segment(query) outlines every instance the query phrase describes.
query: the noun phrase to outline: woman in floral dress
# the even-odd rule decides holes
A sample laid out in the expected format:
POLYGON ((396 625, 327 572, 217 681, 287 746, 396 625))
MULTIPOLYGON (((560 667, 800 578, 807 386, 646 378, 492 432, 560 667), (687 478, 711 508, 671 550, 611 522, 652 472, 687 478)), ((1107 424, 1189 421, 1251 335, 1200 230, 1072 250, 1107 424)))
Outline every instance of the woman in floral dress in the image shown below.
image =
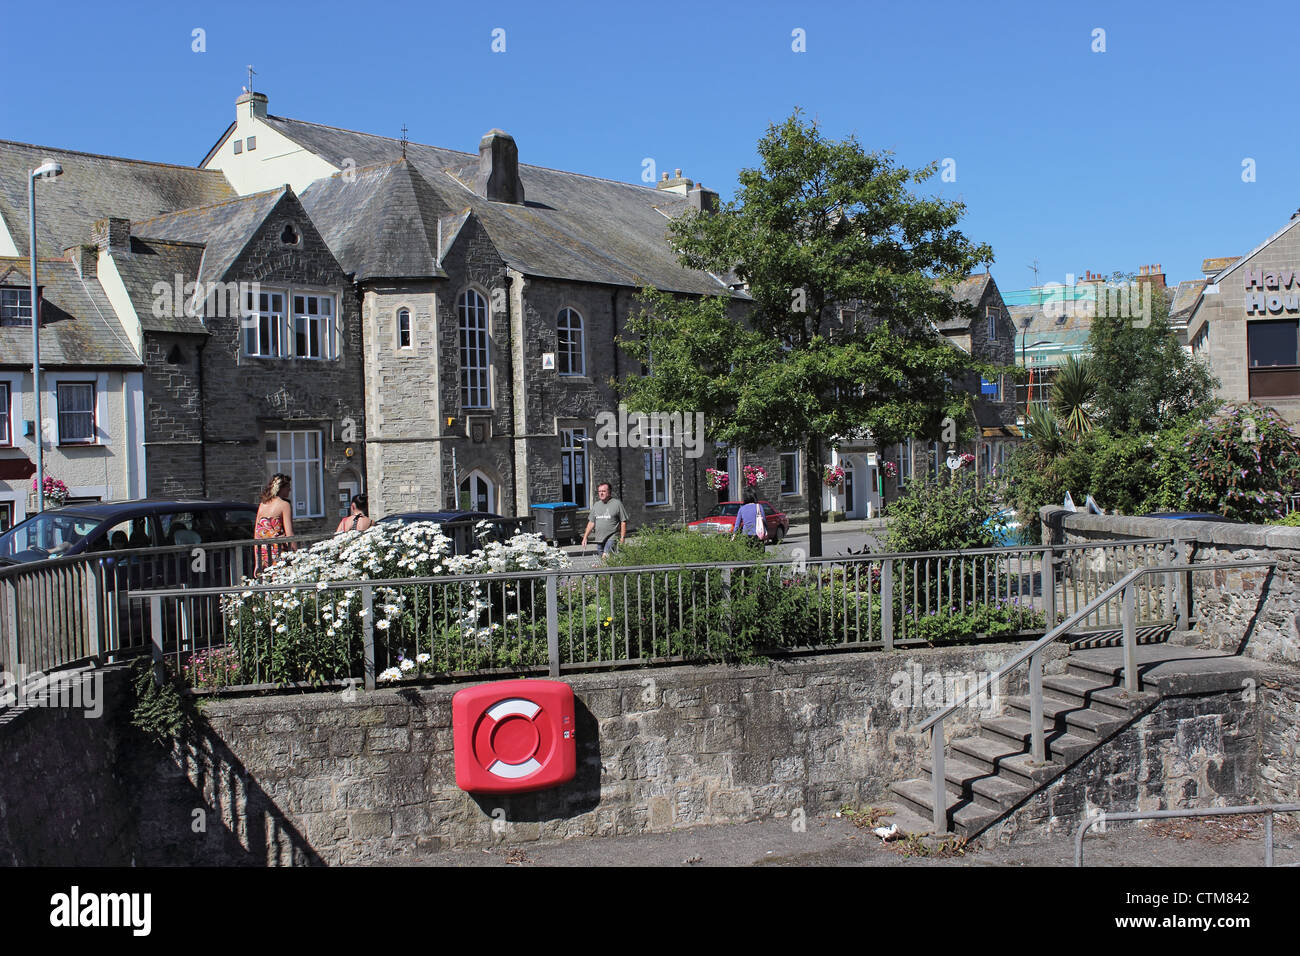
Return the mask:
MULTIPOLYGON (((293 537, 292 507, 289 495, 291 479, 287 474, 275 473, 262 492, 254 529, 254 539, 293 537)), ((258 572, 277 561, 283 546, 261 545, 256 548, 258 572)))

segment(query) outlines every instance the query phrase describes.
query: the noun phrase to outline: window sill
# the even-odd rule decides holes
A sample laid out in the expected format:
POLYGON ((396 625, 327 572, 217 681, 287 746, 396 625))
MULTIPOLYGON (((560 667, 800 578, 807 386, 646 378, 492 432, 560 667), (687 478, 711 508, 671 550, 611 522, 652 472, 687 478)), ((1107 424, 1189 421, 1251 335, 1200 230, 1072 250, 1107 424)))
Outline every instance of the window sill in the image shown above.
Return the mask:
POLYGON ((62 448, 89 447, 101 447, 104 443, 97 441, 61 441, 57 442, 55 447, 62 448))

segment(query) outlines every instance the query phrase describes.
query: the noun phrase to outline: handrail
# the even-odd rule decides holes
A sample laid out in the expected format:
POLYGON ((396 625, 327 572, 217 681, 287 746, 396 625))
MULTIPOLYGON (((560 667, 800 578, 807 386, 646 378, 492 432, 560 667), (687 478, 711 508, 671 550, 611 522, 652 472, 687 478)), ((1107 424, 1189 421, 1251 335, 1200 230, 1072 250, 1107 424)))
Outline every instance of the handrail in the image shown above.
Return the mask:
MULTIPOLYGON (((1265 822, 1265 867, 1273 867, 1273 814, 1300 812, 1300 804, 1274 804, 1252 805, 1230 807, 1184 808, 1170 810, 1125 812, 1113 813, 1106 811, 1088 815, 1075 832, 1075 866, 1080 869, 1083 864, 1083 838, 1087 830, 1096 824, 1112 821, 1120 822, 1147 819, 1161 819, 1229 815, 1267 814, 1265 822)), ((1299 864, 1286 864, 1292 866, 1299 864)))
POLYGON ((1131 589, 1135 581, 1146 574, 1254 567, 1276 567, 1276 560, 1254 560, 1239 562, 1216 562, 1160 565, 1134 569, 1064 622, 1048 631, 1043 638, 1021 652, 996 672, 986 676, 952 703, 919 726, 917 732, 929 730, 931 747, 931 794, 933 821, 936 830, 942 832, 947 830, 947 804, 943 722, 951 713, 1025 661, 1029 660, 1030 736, 1030 761, 1038 766, 1046 762, 1045 720, 1042 688, 1043 666, 1041 655, 1044 649, 1093 611, 1118 595, 1122 595, 1123 646, 1124 656, 1124 684, 1126 691, 1137 693, 1138 688, 1134 613, 1131 589))
POLYGON ((1253 560, 1242 562, 1216 562, 1200 564, 1177 564, 1153 566, 1134 569, 1064 622, 1048 631, 1040 640, 1018 654, 999 669, 981 680, 976 688, 962 695, 954 702, 916 727, 914 732, 923 732, 978 695, 991 684, 1052 643, 1092 612, 1129 586, 1135 580, 1145 574, 1189 570, 1194 571, 1224 568, 1275 567, 1277 561, 1265 560, 1253 560))

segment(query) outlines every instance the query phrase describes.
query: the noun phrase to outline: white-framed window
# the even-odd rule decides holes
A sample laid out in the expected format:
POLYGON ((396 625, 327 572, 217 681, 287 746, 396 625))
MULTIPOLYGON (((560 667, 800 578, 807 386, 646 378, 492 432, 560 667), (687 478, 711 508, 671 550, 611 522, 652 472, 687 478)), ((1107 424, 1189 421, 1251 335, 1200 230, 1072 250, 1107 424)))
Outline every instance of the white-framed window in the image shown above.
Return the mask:
POLYGON ((32 316, 31 299, 30 289, 15 287, 0 288, 0 324, 13 325, 30 325, 32 316))
POLYGON ((782 453, 780 457, 780 494, 785 495, 799 494, 800 488, 799 452, 795 450, 782 453))
POLYGON ((913 470, 912 466, 913 458, 913 439, 908 438, 905 443, 901 443, 898 447, 898 484, 903 485, 912 478, 913 470))
POLYGON ((463 408, 490 408, 490 382, 488 316, 487 301, 476 290, 470 289, 461 294, 458 301, 461 402, 463 408))
POLYGON ((292 295, 293 309, 292 358, 327 359, 331 357, 331 343, 333 339, 334 297, 330 295, 296 293, 292 295))
POLYGON ((411 315, 409 309, 403 308, 398 310, 397 315, 397 325, 398 347, 404 349, 408 349, 413 348, 413 341, 411 319, 411 315))
POLYGON ((586 428, 561 428, 560 432, 561 440, 561 500, 575 503, 580 508, 588 508, 586 443, 587 441, 586 428))
POLYGON ((583 319, 577 311, 571 308, 565 308, 560 311, 557 322, 557 370, 559 375, 581 376, 585 374, 585 341, 583 319))
POLYGON ((13 445, 14 434, 12 425, 11 404, 11 390, 8 382, 0 382, 0 446, 9 447, 13 445))
POLYGON ((56 387, 58 444, 93 444, 97 441, 96 416, 96 391, 94 382, 57 382, 56 387))
POLYGON ((0 532, 6 531, 13 527, 15 514, 14 502, 10 500, 0 500, 0 532))
POLYGON ((295 518, 315 518, 324 516, 323 470, 321 432, 317 430, 300 431, 271 431, 267 433, 266 447, 267 457, 267 476, 279 472, 290 476, 295 518))
POLYGON ((645 437, 648 449, 644 454, 645 503, 649 505, 662 505, 669 503, 669 496, 667 448, 663 447, 665 442, 657 427, 653 427, 645 437))
POLYGON ((337 300, 334 294, 291 289, 267 289, 248 292, 243 320, 243 356, 259 358, 294 358, 329 360, 337 357, 337 300))
POLYGON ((244 355, 251 357, 278 358, 281 354, 282 331, 286 318, 284 292, 262 291, 255 293, 249 290, 244 321, 244 355))
POLYGON ((999 314, 996 307, 988 307, 987 311, 988 331, 988 341, 993 342, 998 340, 998 328, 999 314))

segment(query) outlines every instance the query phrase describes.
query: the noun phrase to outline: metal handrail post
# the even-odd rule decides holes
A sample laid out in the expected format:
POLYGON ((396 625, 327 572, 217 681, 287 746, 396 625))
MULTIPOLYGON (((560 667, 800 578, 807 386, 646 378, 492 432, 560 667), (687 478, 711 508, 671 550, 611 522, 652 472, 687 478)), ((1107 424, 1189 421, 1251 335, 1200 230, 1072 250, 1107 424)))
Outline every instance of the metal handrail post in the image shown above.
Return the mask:
POLYGON ((1055 571, 1055 552, 1053 548, 1049 547, 1044 551, 1042 567, 1040 573, 1041 582, 1040 589, 1042 593, 1046 628, 1050 630, 1055 623, 1056 614, 1055 571))
POLYGON ((931 727, 932 741, 932 793, 933 809, 932 818, 937 833, 948 832, 947 817, 945 777, 946 773, 944 752, 945 744, 942 718, 931 727))
POLYGON ((152 656, 154 678, 157 686, 163 686, 165 682, 163 635, 162 596, 158 595, 153 595, 149 598, 151 617, 152 656))
POLYGON ((1121 595, 1124 668, 1124 686, 1126 691, 1134 694, 1138 691, 1138 680, 1136 656, 1135 597, 1134 590, 1135 580, 1123 588, 1121 595))
POLYGON ((560 655, 558 625, 558 606, 557 577, 548 575, 545 582, 546 620, 549 676, 557 679, 560 675, 560 655))
POLYGON ((894 563, 893 559, 886 559, 882 562, 881 581, 881 625, 883 646, 885 650, 894 650, 894 617, 893 613, 894 563))
POLYGON ((373 600, 372 586, 367 584, 362 587, 363 625, 363 662, 364 686, 367 691, 373 691, 376 687, 373 600))
POLYGON ((1029 667, 1030 713, 1031 733, 1031 756, 1034 763, 1041 764, 1046 762, 1045 752, 1044 709, 1042 686, 1043 675, 1042 652, 1030 656, 1029 667))
POLYGON ((1275 813, 1300 813, 1300 803, 1282 804, 1273 804, 1202 808, 1187 808, 1168 810, 1111 813, 1103 811, 1099 814, 1088 816, 1078 827, 1075 834, 1075 867, 1083 867, 1083 837, 1093 825, 1102 822, 1124 822, 1141 820, 1203 817, 1215 816, 1265 814, 1265 866, 1273 866, 1272 826, 1271 821, 1275 813))
MULTIPOLYGON (((1188 630, 1191 626, 1190 619, 1191 570, 1175 574, 1176 585, 1174 589, 1174 615, 1175 625, 1178 630, 1188 630)), ((1176 539, 1175 546, 1177 557, 1177 563, 1191 563, 1189 542, 1185 539, 1176 539)))

